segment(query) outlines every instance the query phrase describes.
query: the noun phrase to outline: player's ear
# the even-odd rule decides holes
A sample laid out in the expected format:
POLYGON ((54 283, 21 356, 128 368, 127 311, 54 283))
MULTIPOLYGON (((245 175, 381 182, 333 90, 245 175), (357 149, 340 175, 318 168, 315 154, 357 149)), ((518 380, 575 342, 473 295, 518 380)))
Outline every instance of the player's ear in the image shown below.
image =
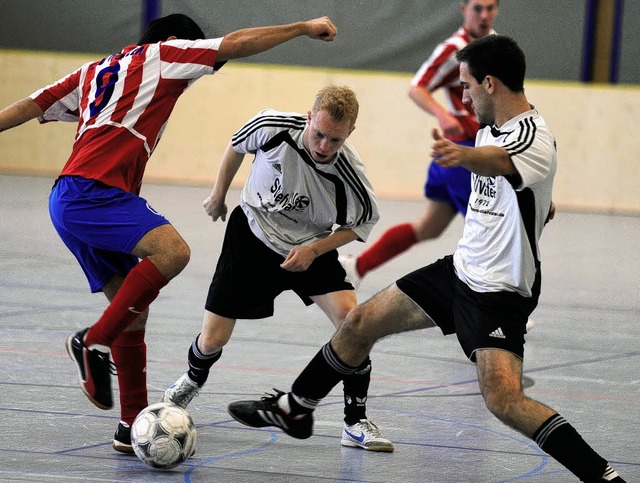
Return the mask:
POLYGON ((174 40, 178 38, 175 36, 171 36, 167 38, 167 41, 174 40))
POLYGON ((493 89, 495 85, 495 81, 492 76, 488 75, 487 75, 484 80, 483 83, 485 83, 487 91, 489 92, 493 91, 493 89))

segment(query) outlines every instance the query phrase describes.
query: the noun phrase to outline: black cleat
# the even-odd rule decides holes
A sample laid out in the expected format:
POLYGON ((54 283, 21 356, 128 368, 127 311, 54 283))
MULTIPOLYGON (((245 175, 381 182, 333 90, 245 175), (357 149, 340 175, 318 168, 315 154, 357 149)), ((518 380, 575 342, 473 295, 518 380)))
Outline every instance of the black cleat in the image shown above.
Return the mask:
POLYGON ((109 351, 107 346, 99 346, 101 350, 96 347, 87 348, 84 342, 85 335, 89 328, 87 328, 68 336, 65 343, 67 352, 77 368, 82 390, 90 401, 96 406, 101 409, 111 409, 113 406, 113 401, 111 383, 112 364, 109 358, 109 351))
POLYGON ((263 397, 258 401, 253 400, 232 402, 228 407, 229 414, 236 420, 245 425, 258 428, 263 427, 274 426, 279 428, 292 437, 300 439, 308 439, 313 433, 313 415, 310 413, 295 417, 291 417, 283 412, 278 405, 277 400, 286 393, 276 390, 276 394, 263 397))
POLYGON ((131 441, 131 427, 121 421, 118 425, 117 429, 114 436, 112 445, 113 449, 119 452, 129 454, 134 454, 134 452, 131 441))

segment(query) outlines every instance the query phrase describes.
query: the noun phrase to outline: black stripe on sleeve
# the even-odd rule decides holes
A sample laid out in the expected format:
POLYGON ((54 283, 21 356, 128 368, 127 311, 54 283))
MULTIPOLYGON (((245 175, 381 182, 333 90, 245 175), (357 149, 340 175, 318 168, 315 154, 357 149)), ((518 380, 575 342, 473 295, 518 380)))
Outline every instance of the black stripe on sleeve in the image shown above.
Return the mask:
POLYGON ((519 154, 527 150, 534 142, 537 131, 537 127, 532 118, 528 117, 519 122, 520 130, 519 129, 518 139, 508 144, 501 146, 512 156, 519 154))
POLYGON ((253 133, 257 130, 264 127, 273 127, 290 128, 296 130, 302 130, 306 125, 306 118, 302 116, 267 115, 266 115, 257 117, 246 124, 233 135, 231 141, 233 146, 234 146, 244 141, 253 133))
POLYGON ((361 202, 363 213, 357 223, 358 225, 370 220, 373 214, 372 202, 365 187, 354 168, 348 162, 342 153, 337 160, 336 167, 354 193, 356 198, 361 202))

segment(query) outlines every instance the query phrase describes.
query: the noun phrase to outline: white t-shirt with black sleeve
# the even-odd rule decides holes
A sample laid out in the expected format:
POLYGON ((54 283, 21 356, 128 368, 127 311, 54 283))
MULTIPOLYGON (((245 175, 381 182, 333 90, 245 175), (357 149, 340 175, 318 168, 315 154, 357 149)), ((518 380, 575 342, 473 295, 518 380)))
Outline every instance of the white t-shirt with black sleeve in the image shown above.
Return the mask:
POLYGON ((241 196, 240 204, 247 217, 252 232, 271 249, 285 257, 294 246, 306 245, 327 237, 338 228, 351 228, 362 241, 366 240, 379 217, 376 199, 371 185, 365 173, 365 167, 358 154, 347 139, 333 160, 326 164, 317 164, 303 145, 303 135, 308 126, 306 116, 298 113, 265 109, 255 116, 232 136, 232 146, 236 152, 256 154, 241 196))
POLYGON ((534 108, 509 120, 501 127, 487 126, 479 131, 476 138, 476 146, 499 146, 507 150, 517 171, 516 175, 489 177, 472 174, 472 189, 462 237, 454 254, 454 264, 458 277, 476 292, 515 292, 527 297, 532 296, 533 285, 540 266, 539 240, 551 205, 553 181, 557 165, 556 143, 553 135, 543 118, 534 108))

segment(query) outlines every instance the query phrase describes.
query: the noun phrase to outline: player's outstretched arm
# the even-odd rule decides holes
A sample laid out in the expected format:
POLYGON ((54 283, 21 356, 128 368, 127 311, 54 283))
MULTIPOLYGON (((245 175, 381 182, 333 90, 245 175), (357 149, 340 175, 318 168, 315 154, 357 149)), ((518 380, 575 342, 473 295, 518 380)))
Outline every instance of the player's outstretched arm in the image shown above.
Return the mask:
POLYGON ((516 173, 517 171, 508 153, 504 148, 497 146, 492 146, 470 147, 460 145, 444 138, 438 130, 434 128, 432 132, 433 141, 431 151, 431 155, 436 163, 447 168, 461 166, 478 175, 483 176, 504 176, 516 173))
POLYGON ((36 102, 27 97, 16 102, 0 110, 0 132, 10 129, 23 123, 42 115, 43 112, 36 102))
POLYGON ((251 56, 268 50, 297 37, 304 36, 314 39, 326 41, 332 41, 337 34, 337 30, 330 19, 325 16, 316 19, 277 26, 258 27, 243 29, 227 34, 221 44, 217 58, 218 62, 251 56))
POLYGON ((239 169, 244 158, 244 153, 239 153, 235 151, 231 143, 229 143, 223 155, 217 178, 210 194, 203 202, 202 206, 210 217, 216 222, 218 218, 225 222, 227 213, 226 196, 232 181, 239 169))
POLYGON ((461 124, 453 114, 439 102, 435 98, 431 92, 425 87, 414 85, 409 86, 408 95, 416 105, 436 118, 444 134, 450 137, 457 138, 462 138, 466 135, 461 124))

